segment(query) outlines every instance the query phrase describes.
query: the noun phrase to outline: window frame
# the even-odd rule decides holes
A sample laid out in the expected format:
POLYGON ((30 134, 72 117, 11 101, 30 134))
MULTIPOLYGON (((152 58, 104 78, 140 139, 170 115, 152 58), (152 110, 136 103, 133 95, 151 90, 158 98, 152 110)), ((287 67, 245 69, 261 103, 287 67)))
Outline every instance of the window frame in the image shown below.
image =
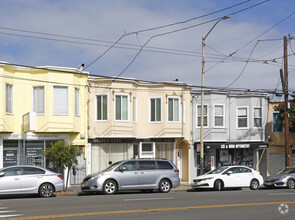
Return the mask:
POLYGON ((282 126, 281 125, 282 129, 281 131, 274 131, 274 114, 279 114, 279 112, 275 111, 276 112, 272 112, 272 133, 284 133, 284 128, 282 120, 281 122, 282 126))
POLYGON ((162 111, 163 107, 162 106, 162 97, 150 97, 149 100, 149 122, 152 123, 162 123, 162 117, 163 119, 162 115, 163 117, 162 111), (157 110, 156 100, 160 100, 160 119, 158 122, 157 118, 158 114, 157 116, 156 111, 157 113, 156 108, 157 110), (155 110, 154 108, 155 114, 155 121, 152 121, 152 100, 155 100, 155 110))
POLYGON ((213 127, 218 128, 225 128, 225 105, 223 104, 214 104, 213 109, 213 127), (222 115, 217 115, 215 111, 216 107, 217 106, 222 106, 222 115), (219 126, 215 124, 216 120, 216 117, 222 117, 222 124, 224 125, 220 126, 219 126))
MULTIPOLYGON (((95 94, 95 121, 97 122, 108 121, 109 119, 109 95, 107 94, 95 94), (97 98, 100 97, 103 101, 102 96, 106 96, 106 103, 107 107, 106 112, 106 117, 108 118, 104 119, 103 118, 103 116, 102 118, 102 119, 98 119, 98 111, 97 113, 98 107, 98 103, 97 98)), ((103 109, 103 103, 101 107, 102 109, 101 114, 104 115, 103 112, 104 114, 103 109)))
POLYGON ((137 122, 137 116, 138 118, 137 109, 137 97, 135 96, 134 95, 132 99, 133 101, 133 122, 137 122))
POLYGON ((240 106, 236 107, 236 129, 249 129, 249 107, 247 106, 240 106), (239 117, 238 110, 243 108, 246 108, 246 112, 247 112, 246 118, 247 126, 245 127, 239 127, 239 117))
MULTIPOLYGON (((209 106, 208 104, 204 104, 203 107, 205 108, 206 106, 207 110, 207 114, 205 116, 205 110, 204 113, 203 118, 207 117, 207 125, 204 125, 205 120, 203 120, 203 126, 204 128, 208 128, 209 126, 209 106)), ((199 123, 199 116, 200 118, 201 121, 201 113, 200 111, 200 117, 198 113, 198 108, 199 106, 201 111, 201 106, 202 105, 196 105, 196 127, 199 128, 201 127, 201 122, 200 120, 200 126, 199 123)))
POLYGON ((253 109, 253 127, 256 128, 262 128, 262 124, 263 114, 263 110, 261 106, 254 106, 253 109), (255 109, 260 109, 261 116, 259 117, 255 117, 255 109), (261 123, 261 125, 259 127, 255 126, 255 119, 260 119, 261 123))
POLYGON ((36 112, 37 115, 44 115, 45 113, 45 86, 41 86, 43 85, 39 86, 33 86, 32 89, 32 94, 33 92, 32 97, 33 97, 32 102, 32 109, 35 113, 36 112), (39 103, 40 103, 39 94, 40 88, 43 88, 43 107, 42 105, 43 111, 41 112, 36 111, 36 107, 38 110, 40 105, 38 104, 38 107, 35 106, 35 89, 38 88, 38 101, 37 99, 38 103, 39 103))
POLYGON ((129 117, 130 111, 130 107, 129 103, 130 95, 128 94, 117 93, 115 94, 114 95, 114 120, 117 122, 129 122, 130 120, 130 115, 129 117), (127 97, 127 119, 122 119, 122 98, 121 101, 121 119, 117 119, 116 116, 117 114, 116 110, 117 112, 117 99, 116 101, 117 96, 119 96, 123 97, 123 96, 127 97))
POLYGON ((75 116, 80 116, 80 102, 81 98, 80 96, 81 92, 80 94, 80 90, 79 88, 75 88, 75 95, 74 93, 75 101, 75 116), (77 94, 77 90, 78 92, 78 97, 77 94))
POLYGON ((167 122, 172 123, 179 123, 181 120, 181 101, 180 97, 176 96, 168 96, 167 99, 167 122), (173 116, 172 114, 173 119, 171 120, 169 120, 169 115, 170 117, 169 112, 170 114, 169 109, 169 99, 172 99, 173 101, 173 106, 172 111, 173 109, 173 116), (174 105, 174 100, 175 100, 177 99, 179 104, 178 107, 178 120, 175 120, 174 105))
POLYGON ((13 84, 7 83, 6 82, 5 89, 5 110, 6 114, 14 114, 14 110, 13 106, 14 96, 13 97, 14 93, 13 92, 14 88, 13 84), (8 89, 10 90, 9 97, 8 96, 8 89))

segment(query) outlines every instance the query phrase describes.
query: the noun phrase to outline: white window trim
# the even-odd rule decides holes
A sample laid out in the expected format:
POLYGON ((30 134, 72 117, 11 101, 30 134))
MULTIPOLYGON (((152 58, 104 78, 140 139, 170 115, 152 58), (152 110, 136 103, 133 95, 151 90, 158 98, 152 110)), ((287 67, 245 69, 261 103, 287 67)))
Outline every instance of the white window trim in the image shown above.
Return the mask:
POLYGON ((281 112, 275 111, 272 113, 272 120, 271 118, 272 122, 272 131, 271 129, 272 133, 284 133, 285 127, 284 129, 284 125, 282 130, 283 131, 279 132, 273 130, 274 128, 273 124, 274 125, 273 119, 273 115, 275 114, 279 114, 281 112))
POLYGON ((137 100, 137 96, 133 96, 133 100, 132 98, 133 102, 133 122, 135 122, 136 123, 138 119, 138 109, 137 100))
POLYGON ((43 106, 44 104, 43 109, 43 113, 37 113, 36 111, 36 115, 42 115, 40 116, 45 115, 45 86, 41 85, 39 86, 35 85, 37 86, 33 86, 32 89, 32 109, 34 112, 34 88, 41 87, 43 87, 43 93, 44 91, 43 98, 43 106))
POLYGON ((245 129, 249 129, 249 116, 250 118, 249 113, 249 106, 237 106, 236 109, 236 129, 242 130, 245 129), (238 127, 238 109, 240 108, 246 108, 247 110, 247 127, 238 127))
MULTIPOLYGON (((225 128, 225 105, 223 104, 214 104, 213 107, 213 127, 216 128, 225 128), (216 106, 222 106, 223 108, 223 115, 222 113, 223 119, 223 126, 216 126, 215 123, 215 116, 222 116, 220 115, 215 115, 215 110, 216 106)), ((207 110, 208 112, 208 109, 207 110)))
POLYGON ((14 85, 9 83, 6 83, 5 86, 5 110, 6 114, 10 115, 14 114, 14 104, 13 106, 14 102, 14 85), (11 104, 10 102, 11 106, 11 112, 7 112, 6 109, 7 111, 7 105, 6 107, 7 103, 6 104, 7 100, 6 99, 7 93, 6 89, 8 85, 11 86, 11 104))
POLYGON ((81 108, 80 107, 81 93, 79 88, 75 88, 74 91, 75 95, 74 93, 75 101, 75 116, 80 116, 80 112, 81 108), (76 91, 78 91, 78 103, 76 103, 76 91), (78 114, 76 111, 76 106, 78 109, 78 114))
POLYGON ((253 109, 253 115, 252 120, 253 124, 253 128, 261 129, 263 125, 263 110, 262 106, 254 106, 253 109), (254 118, 255 120, 254 114, 255 116, 255 109, 257 108, 261 109, 261 127, 255 127, 254 118))
POLYGON ((167 99, 167 122, 170 123, 177 123, 181 122, 181 116, 182 118, 181 114, 182 116, 181 109, 181 98, 178 96, 168 96, 167 99), (179 119, 178 121, 174 121, 173 119, 173 121, 169 121, 169 98, 176 99, 180 100, 179 101, 179 104, 178 109, 179 107, 178 111, 179 113, 178 117, 179 119))
MULTIPOLYGON (((203 126, 203 128, 209 128, 209 108, 208 104, 205 104, 203 105, 204 107, 207 106, 207 126, 203 126)), ((202 107, 201 106, 201 104, 197 104, 196 107, 196 127, 199 128, 202 126, 198 126, 198 106, 202 107)))
POLYGON ((109 95, 105 93, 97 93, 99 94, 95 94, 95 103, 94 108, 95 122, 105 122, 109 120, 109 95), (98 120, 97 117, 98 116, 97 113, 97 96, 102 96, 105 95, 107 96, 107 119, 105 120, 98 120))
POLYGON ((163 121, 163 104, 162 104, 163 102, 162 97, 150 97, 149 100, 149 123, 154 123, 152 124, 157 123, 162 123, 163 121), (161 116, 161 120, 159 121, 151 121, 151 99, 160 99, 161 103, 161 114, 160 112, 161 116))
POLYGON ((114 121, 119 122, 130 122, 130 104, 129 102, 130 98, 129 94, 119 93, 115 93, 114 96, 114 121), (127 96, 127 120, 117 120, 116 117, 116 96, 127 96))

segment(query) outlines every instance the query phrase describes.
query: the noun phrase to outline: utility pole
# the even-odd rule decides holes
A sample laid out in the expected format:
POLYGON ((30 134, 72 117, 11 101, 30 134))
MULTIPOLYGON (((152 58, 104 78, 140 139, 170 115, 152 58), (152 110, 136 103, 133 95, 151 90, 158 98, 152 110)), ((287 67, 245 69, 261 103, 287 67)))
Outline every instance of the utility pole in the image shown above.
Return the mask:
POLYGON ((281 68, 280 72, 282 85, 282 86, 284 94, 285 108, 284 116, 285 120, 285 167, 287 168, 291 167, 291 151, 289 141, 289 112, 288 114, 289 107, 288 94, 289 96, 288 89, 288 58, 287 49, 288 41, 287 36, 284 36, 284 74, 281 68))

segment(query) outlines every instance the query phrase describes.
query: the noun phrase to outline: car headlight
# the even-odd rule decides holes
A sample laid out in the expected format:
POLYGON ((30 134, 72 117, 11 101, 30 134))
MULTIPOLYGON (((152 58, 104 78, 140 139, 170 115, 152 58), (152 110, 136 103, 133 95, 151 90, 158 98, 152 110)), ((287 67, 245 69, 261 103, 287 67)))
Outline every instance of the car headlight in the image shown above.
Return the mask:
POLYGON ((90 181, 91 181, 104 175, 105 174, 99 174, 99 175, 91 177, 89 180, 90 181))
POLYGON ((285 177, 279 177, 277 180, 281 181, 285 179, 285 177))
POLYGON ((215 177, 207 177, 209 178, 205 178, 200 181, 203 181, 210 180, 214 178, 215 177))

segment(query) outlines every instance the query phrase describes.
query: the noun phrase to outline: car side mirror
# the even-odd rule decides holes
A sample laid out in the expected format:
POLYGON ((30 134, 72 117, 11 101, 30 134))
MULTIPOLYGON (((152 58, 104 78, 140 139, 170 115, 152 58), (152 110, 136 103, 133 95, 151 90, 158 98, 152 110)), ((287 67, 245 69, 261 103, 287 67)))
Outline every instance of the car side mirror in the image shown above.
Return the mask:
POLYGON ((120 172, 126 171, 126 167, 125 166, 121 166, 119 169, 120 172))
POLYGON ((233 171, 229 171, 228 170, 227 175, 229 175, 233 174, 233 171))
POLYGON ((5 173, 4 172, 0 172, 0 177, 1 177, 5 176, 5 173))

